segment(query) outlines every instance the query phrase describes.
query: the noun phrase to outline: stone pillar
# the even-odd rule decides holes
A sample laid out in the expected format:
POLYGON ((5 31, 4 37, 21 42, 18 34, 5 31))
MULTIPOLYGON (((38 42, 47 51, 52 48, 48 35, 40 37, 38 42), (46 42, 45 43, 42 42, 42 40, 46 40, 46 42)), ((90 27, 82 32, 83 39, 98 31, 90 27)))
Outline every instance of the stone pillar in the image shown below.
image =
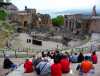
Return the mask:
POLYGON ((74 29, 74 20, 72 20, 72 33, 74 29))
POLYGON ((72 28, 76 29, 76 21, 74 19, 74 27, 72 28))
POLYGON ((71 25, 72 27, 71 23, 71 19, 69 22, 69 29, 71 32, 71 25))
POLYGON ((70 22, 70 32, 72 28, 72 19, 70 22))
POLYGON ((68 19, 68 24, 67 29, 70 30, 70 21, 68 19))
POLYGON ((66 18, 64 18, 64 26, 67 27, 68 23, 65 22, 67 21, 66 18))

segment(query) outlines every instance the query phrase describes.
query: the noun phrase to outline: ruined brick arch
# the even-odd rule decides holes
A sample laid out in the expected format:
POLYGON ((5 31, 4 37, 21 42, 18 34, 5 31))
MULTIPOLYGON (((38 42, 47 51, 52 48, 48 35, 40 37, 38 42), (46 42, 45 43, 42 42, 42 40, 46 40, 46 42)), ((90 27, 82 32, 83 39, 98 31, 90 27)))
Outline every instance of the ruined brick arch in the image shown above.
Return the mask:
POLYGON ((26 27, 28 23, 28 21, 24 21, 24 27, 26 27))

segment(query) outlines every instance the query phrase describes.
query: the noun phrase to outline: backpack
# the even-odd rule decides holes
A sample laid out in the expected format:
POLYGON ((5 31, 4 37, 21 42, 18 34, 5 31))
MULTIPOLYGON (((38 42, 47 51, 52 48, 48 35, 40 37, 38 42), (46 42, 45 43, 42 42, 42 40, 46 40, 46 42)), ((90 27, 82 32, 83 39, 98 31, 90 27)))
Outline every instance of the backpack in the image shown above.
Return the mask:
POLYGON ((47 63, 45 63, 43 67, 41 68, 43 69, 37 68, 36 67, 36 72, 39 76, 40 75, 42 70, 43 70, 47 63))

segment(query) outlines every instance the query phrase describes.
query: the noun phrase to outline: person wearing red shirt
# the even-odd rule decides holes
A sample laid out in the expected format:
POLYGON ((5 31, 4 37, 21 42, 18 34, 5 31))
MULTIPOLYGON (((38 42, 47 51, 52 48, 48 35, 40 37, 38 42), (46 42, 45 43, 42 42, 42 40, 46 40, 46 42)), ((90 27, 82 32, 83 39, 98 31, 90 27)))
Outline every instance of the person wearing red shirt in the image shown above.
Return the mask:
POLYGON ((28 60, 30 59, 26 59, 25 63, 24 64, 25 73, 29 73, 33 72, 33 66, 31 61, 28 60))
POLYGON ((93 64, 97 64, 97 56, 95 52, 96 51, 92 52, 91 59, 93 63, 93 64))
POLYGON ((62 68, 60 62, 59 64, 59 59, 55 58, 54 59, 54 64, 51 65, 51 76, 62 76, 62 68))
POLYGON ((84 73, 88 73, 93 67, 93 64, 89 61, 87 56, 86 55, 84 62, 83 60, 80 66, 80 70, 84 73))
POLYGON ((60 63, 62 67, 62 72, 64 73, 68 73, 70 70, 70 63, 67 57, 65 56, 67 55, 63 55, 61 59, 60 63))

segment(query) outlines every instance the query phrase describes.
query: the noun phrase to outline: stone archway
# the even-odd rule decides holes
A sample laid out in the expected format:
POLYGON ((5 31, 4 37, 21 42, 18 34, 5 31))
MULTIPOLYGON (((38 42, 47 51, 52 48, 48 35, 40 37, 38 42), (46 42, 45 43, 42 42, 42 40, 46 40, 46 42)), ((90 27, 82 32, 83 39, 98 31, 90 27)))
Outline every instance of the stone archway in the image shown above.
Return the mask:
POLYGON ((27 27, 28 23, 28 21, 24 21, 24 27, 27 27))

